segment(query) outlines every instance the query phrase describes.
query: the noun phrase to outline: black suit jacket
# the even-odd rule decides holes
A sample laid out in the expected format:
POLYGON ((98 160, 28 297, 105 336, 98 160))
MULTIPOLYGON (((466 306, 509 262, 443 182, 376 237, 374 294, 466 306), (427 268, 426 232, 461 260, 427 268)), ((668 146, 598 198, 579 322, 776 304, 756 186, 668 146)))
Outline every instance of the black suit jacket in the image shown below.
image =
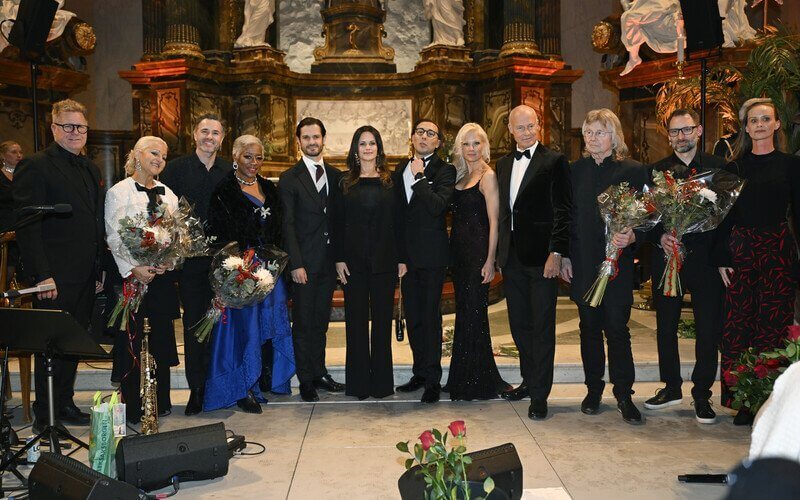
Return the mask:
MULTIPOLYGON (((543 266, 551 252, 556 252, 569 257, 569 229, 571 202, 571 192, 568 162, 563 154, 552 151, 540 143, 535 150, 521 182, 513 208, 514 220, 513 242, 520 262, 527 266, 543 266)), ((502 269, 507 264, 512 238, 510 196, 510 187, 514 156, 512 152, 497 161, 497 169, 500 197, 499 232, 497 262, 502 269)))
POLYGON ((340 171, 325 164, 325 168, 328 184, 328 207, 327 212, 316 188, 315 183, 302 159, 290 169, 282 173, 279 179, 278 189, 283 209, 283 248, 289 255, 290 259, 288 269, 293 270, 304 267, 307 273, 334 272, 334 257, 332 248, 327 241, 332 241, 334 204, 340 192, 339 187, 341 175, 340 171))
POLYGON ((397 214, 402 236, 398 244, 398 250, 400 261, 416 268, 445 268, 449 263, 449 242, 447 230, 446 216, 452 197, 456 179, 456 171, 453 165, 443 162, 435 152, 424 170, 425 179, 415 183, 412 188, 413 194, 409 203, 406 194, 403 173, 409 162, 405 160, 398 164, 393 175, 394 188, 397 200, 397 214))
POLYGON ((85 157, 78 157, 61 148, 56 142, 47 148, 22 161, 16 170, 13 184, 15 204, 17 208, 33 205, 46 205, 67 203, 72 206, 72 213, 47 215, 17 230, 17 239, 22 255, 26 273, 37 282, 52 277, 57 283, 82 283, 96 278, 97 264, 104 245, 104 195, 100 182, 99 169, 85 157), (96 199, 91 199, 78 168, 85 168, 90 174, 96 199), (78 167, 70 162, 77 162, 85 166, 78 167))

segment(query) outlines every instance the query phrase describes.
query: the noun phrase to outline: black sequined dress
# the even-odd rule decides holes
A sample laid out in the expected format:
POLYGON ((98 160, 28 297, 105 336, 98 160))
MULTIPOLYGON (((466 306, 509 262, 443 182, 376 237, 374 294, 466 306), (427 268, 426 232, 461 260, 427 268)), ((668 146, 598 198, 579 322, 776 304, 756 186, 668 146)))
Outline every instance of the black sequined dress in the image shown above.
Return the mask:
POLYGON ((481 269, 487 258, 489 235, 489 223, 485 199, 478 185, 462 190, 455 189, 453 200, 453 213, 450 243, 453 279, 456 303, 456 316, 452 355, 447 384, 452 400, 495 399, 499 389, 507 385, 501 378, 494 358, 489 330, 488 311, 488 284, 482 284, 481 269))

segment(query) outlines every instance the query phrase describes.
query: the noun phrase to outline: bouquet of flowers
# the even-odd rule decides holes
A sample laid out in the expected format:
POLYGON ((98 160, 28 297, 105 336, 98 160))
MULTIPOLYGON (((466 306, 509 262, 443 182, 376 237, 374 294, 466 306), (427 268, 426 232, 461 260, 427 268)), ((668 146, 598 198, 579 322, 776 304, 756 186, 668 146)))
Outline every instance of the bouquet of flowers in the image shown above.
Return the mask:
MULTIPOLYGON (((653 176, 654 187, 652 191, 654 203, 661 214, 661 220, 664 224, 665 231, 680 241, 685 234, 702 232, 714 229, 720 224, 731 208, 740 194, 744 181, 732 174, 719 170, 691 175, 683 180, 676 179, 671 171, 654 171, 653 176)), ((684 245, 679 243, 670 248, 664 248, 667 263, 659 285, 663 287, 663 294, 670 297, 683 296, 679 275, 686 253, 684 245)))
POLYGON ((618 185, 612 185, 598 196, 598 206, 601 217, 605 223, 606 243, 606 256, 599 269, 597 278, 586 293, 583 299, 593 307, 597 307, 602 301, 609 280, 613 280, 618 274, 618 259, 623 251, 613 244, 612 239, 613 235, 627 229, 650 229, 658 223, 659 216, 650 193, 646 190, 641 192, 629 186, 628 182, 623 182, 618 185))
POLYGON ((257 249, 251 248, 241 251, 237 242, 231 242, 220 250, 213 258, 210 273, 211 286, 215 293, 211 306, 204 317, 195 327, 195 334, 200 342, 205 342, 217 321, 224 320, 224 312, 226 308, 241 308, 255 304, 261 301, 272 291, 279 276, 288 261, 288 255, 276 247, 269 245, 257 249))
POLYGON ((733 394, 732 408, 737 409, 747 408, 752 415, 756 415, 761 407, 768 399, 773 389, 775 381, 791 364, 800 361, 800 325, 788 326, 788 336, 784 341, 785 347, 757 354, 750 348, 742 354, 737 365, 733 368, 723 372, 723 378, 733 394))
POLYGON ((210 254, 210 246, 216 238, 215 236, 206 236, 202 222, 195 216, 193 208, 189 201, 184 197, 179 198, 178 210, 172 214, 176 221, 177 231, 175 243, 178 245, 180 258, 184 259, 208 255, 210 254))

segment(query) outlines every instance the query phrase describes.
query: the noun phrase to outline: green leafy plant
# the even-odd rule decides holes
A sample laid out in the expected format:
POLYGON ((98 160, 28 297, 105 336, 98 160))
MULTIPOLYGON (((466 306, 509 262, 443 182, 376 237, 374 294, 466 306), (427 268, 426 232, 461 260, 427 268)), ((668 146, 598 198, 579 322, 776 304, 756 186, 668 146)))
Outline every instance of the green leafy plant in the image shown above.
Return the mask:
MULTIPOLYGON (((447 450, 448 432, 442 433, 434 428, 423 432, 419 437, 419 442, 413 445, 413 453, 409 447, 409 441, 399 442, 395 445, 399 451, 412 456, 404 461, 406 470, 419 464, 420 468, 418 474, 422 475, 426 485, 425 500, 452 500, 461 499, 470 500, 471 494, 465 468, 473 462, 470 457, 465 455, 466 426, 464 421, 452 421, 447 429, 457 443, 447 450)), ((488 495, 494 490, 494 483, 491 477, 487 477, 483 483, 484 492, 488 495)))

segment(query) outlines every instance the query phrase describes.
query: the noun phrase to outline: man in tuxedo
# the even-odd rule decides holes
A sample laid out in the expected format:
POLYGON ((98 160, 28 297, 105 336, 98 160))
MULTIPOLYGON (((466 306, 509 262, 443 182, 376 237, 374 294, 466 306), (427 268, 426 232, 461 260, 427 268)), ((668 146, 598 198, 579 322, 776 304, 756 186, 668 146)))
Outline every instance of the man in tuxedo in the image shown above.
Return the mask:
POLYGON ((414 151, 414 157, 398 165, 392 178, 398 202, 398 222, 405 237, 399 244, 400 261, 407 263, 408 271, 402 279, 402 294, 409 340, 413 356, 413 376, 407 383, 396 387, 399 392, 410 392, 425 387, 421 400, 424 403, 436 403, 440 398, 442 326, 440 303, 446 268, 449 261, 449 243, 446 224, 446 217, 456 180, 456 171, 454 166, 441 160, 436 152, 443 140, 443 136, 434 122, 428 119, 419 119, 412 129, 411 139, 414 151))
POLYGON ((552 387, 554 366, 557 283, 562 257, 567 255, 569 239, 569 212, 571 196, 568 162, 564 156, 545 147, 539 141, 540 126, 536 112, 525 104, 511 110, 508 127, 516 142, 516 150, 498 160, 497 166, 500 194, 500 211, 497 262, 502 271, 512 337, 519 351, 522 382, 517 388, 500 394, 507 400, 519 400, 529 395, 531 399, 528 416, 533 419, 543 419, 548 415, 547 400, 552 387))
MULTIPOLYGON (((666 265, 665 249, 674 249, 683 244, 687 253, 679 274, 683 291, 690 290, 697 333, 695 345, 695 366, 692 374, 694 407, 697 421, 704 424, 716 423, 716 415, 710 404, 711 392, 718 366, 718 346, 720 341, 723 318, 724 287, 717 269, 709 260, 713 243, 714 231, 686 235, 679 241, 660 224, 649 233, 660 243, 654 250, 652 262, 652 284, 659 284, 666 265)), ((653 299, 656 311, 660 379, 667 385, 644 403, 645 409, 656 410, 680 404, 682 400, 680 365, 677 332, 683 300, 683 296, 667 297, 663 295, 663 286, 653 286, 653 299)), ((726 165, 721 157, 704 153, 699 146, 703 131, 698 114, 692 109, 677 109, 668 119, 668 137, 674 153, 652 165, 653 172, 670 170, 676 178, 682 179, 694 174, 722 168, 726 165)))
MULTIPOLYGON (((81 154, 87 140, 88 126, 86 109, 81 103, 68 99, 53 104, 51 129, 55 142, 21 163, 14 176, 13 193, 17 210, 29 206, 67 203, 73 207, 69 214, 47 215, 18 229, 17 238, 26 271, 37 285, 54 285, 56 289, 38 294, 33 301, 36 308, 66 310, 83 326, 89 328, 97 283, 98 264, 104 244, 103 192, 100 181, 99 169, 81 154)), ((53 390, 54 411, 58 421, 80 425, 89 424, 89 415, 77 408, 73 401, 73 389, 77 368, 77 359, 70 357, 60 357, 53 360, 54 383, 53 390)), ((33 406, 35 417, 33 431, 38 434, 48 422, 47 376, 43 356, 37 355, 35 361, 35 384, 36 400, 33 406)))
MULTIPOLYGON (((217 185, 232 169, 232 163, 217 155, 225 135, 225 125, 217 115, 207 114, 200 117, 194 127, 193 136, 196 146, 195 152, 169 161, 159 179, 179 197, 183 196, 193 205, 196 216, 206 225, 211 197, 217 185)), ((214 296, 209 279, 211 257, 196 257, 185 261, 179 277, 179 290, 183 311, 183 323, 185 354, 185 374, 191 392, 185 409, 186 416, 201 413, 210 351, 209 342, 198 342, 193 328, 204 316, 214 296)))
POLYGON ((331 244, 333 227, 331 209, 333 199, 338 196, 341 173, 337 169, 326 164, 322 157, 326 132, 324 125, 319 119, 308 117, 301 120, 296 128, 296 137, 303 156, 294 166, 281 174, 278 187, 283 206, 283 227, 284 247, 289 255, 289 267, 292 280, 292 327, 297 375, 300 383, 301 398, 308 402, 319 401, 317 389, 323 389, 329 392, 342 392, 346 386, 335 381, 327 371, 325 363, 326 338, 329 322, 332 298, 336 283, 334 252, 331 244))

